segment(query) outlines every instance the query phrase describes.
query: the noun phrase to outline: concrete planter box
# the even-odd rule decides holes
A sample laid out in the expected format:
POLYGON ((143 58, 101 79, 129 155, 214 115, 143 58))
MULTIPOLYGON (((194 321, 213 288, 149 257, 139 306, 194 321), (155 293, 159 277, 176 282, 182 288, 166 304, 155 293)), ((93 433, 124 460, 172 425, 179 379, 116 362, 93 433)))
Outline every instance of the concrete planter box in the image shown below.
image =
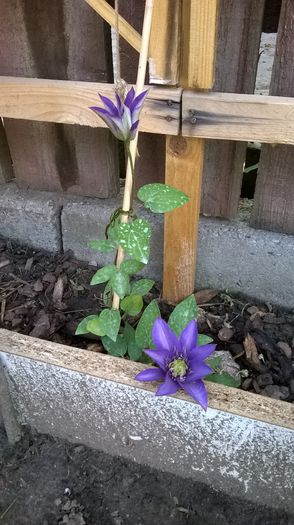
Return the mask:
POLYGON ((5 370, 11 396, 19 421, 43 432, 127 458, 181 476, 205 483, 214 489, 261 504, 294 513, 294 501, 292 497, 294 435, 293 428, 293 405, 208 382, 210 403, 206 414, 184 392, 172 397, 158 398, 154 396, 155 385, 138 383, 133 379, 136 373, 145 367, 141 364, 35 339, 0 329, 0 354, 5 370))

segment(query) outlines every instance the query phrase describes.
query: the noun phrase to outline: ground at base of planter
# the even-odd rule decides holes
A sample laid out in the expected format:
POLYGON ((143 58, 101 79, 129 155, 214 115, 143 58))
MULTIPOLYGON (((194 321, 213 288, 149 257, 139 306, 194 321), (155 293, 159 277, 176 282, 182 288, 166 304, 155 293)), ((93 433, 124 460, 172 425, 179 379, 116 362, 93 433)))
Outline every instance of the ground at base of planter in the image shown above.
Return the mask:
MULTIPOLYGON (((73 259, 69 253, 52 254, 0 239, 0 328, 10 329, 22 334, 97 352, 104 352, 100 339, 94 336, 78 337, 74 335, 79 321, 88 315, 96 313, 104 307, 102 299, 103 285, 93 287, 88 284, 96 268, 73 259)), ((200 306, 198 320, 200 332, 212 336, 218 348, 228 359, 233 375, 240 374, 242 389, 277 399, 294 401, 294 381, 291 361, 294 356, 294 314, 276 309, 272 309, 270 305, 259 305, 255 303, 212 290, 206 290, 196 293, 197 302, 200 306)), ((145 297, 147 303, 154 298, 159 299, 162 316, 167 319, 172 310, 172 305, 168 305, 160 300, 160 287, 156 285, 151 293, 145 297)), ((132 324, 137 319, 130 319, 132 324)))
POLYGON ((54 525, 58 524, 77 525, 194 525, 293 525, 294 518, 285 513, 254 505, 212 490, 204 485, 163 473, 119 458, 115 458, 81 445, 75 445, 43 435, 34 434, 26 431, 22 440, 14 447, 8 446, 4 432, 0 431, 0 461, 2 476, 0 496, 0 518, 3 525, 54 525))

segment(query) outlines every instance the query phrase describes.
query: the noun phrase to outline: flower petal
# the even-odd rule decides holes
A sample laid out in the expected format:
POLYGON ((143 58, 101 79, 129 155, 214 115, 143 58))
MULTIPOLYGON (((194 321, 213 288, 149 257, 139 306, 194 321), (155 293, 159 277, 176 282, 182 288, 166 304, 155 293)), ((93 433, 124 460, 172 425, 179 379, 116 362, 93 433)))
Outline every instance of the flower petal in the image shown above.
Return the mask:
POLYGON ((198 331, 197 324, 196 320, 191 320, 182 332, 179 338, 180 345, 181 349, 186 350, 187 354, 188 357, 190 355, 189 354, 197 345, 198 331))
POLYGON ((130 110, 130 108, 135 96, 135 91, 133 87, 131 87, 126 96, 124 101, 124 105, 128 107, 130 110))
POLYGON ((161 318, 157 318, 154 323, 152 331, 152 338, 156 347, 167 352, 171 354, 178 349, 179 345, 178 340, 176 336, 172 331, 167 323, 161 318))
POLYGON ((133 101, 130 107, 132 115, 132 120, 133 122, 138 120, 141 111, 146 97, 148 92, 148 90, 145 90, 136 97, 133 101))
POLYGON ((154 362, 160 366, 160 368, 166 371, 167 365, 167 360, 169 360, 169 354, 166 350, 160 349, 152 350, 154 349, 146 349, 148 350, 144 350, 144 351, 154 362))
POLYGON ((211 355, 214 351, 217 345, 215 344, 208 344, 196 348, 194 352, 190 353, 189 357, 189 361, 193 369, 193 361, 198 362, 202 360, 202 361, 211 355))
MULTIPOLYGON (((119 125, 117 125, 114 118, 110 116, 109 112, 106 110, 102 108, 96 107, 90 107, 89 109, 93 110, 104 121, 114 136, 120 140, 124 140, 124 136, 121 129, 119 125)), ((120 122, 119 119, 115 119, 119 122, 120 122)))
POLYGON ((192 383, 183 383, 182 387, 186 392, 188 394, 201 405, 201 406, 205 411, 207 410, 208 402, 208 394, 204 383, 200 380, 199 380, 192 383))
POLYGON ((98 93, 100 98, 104 104, 105 106, 111 114, 111 116, 119 117, 120 116, 118 108, 115 105, 109 98, 102 95, 98 93))
POLYGON ((156 381, 164 378, 165 374, 164 373, 161 369, 157 368, 152 368, 141 371, 139 374, 136 375, 134 379, 138 381, 146 382, 151 381, 156 381))
POLYGON ((137 121, 133 123, 130 129, 130 140, 133 140, 135 138, 137 129, 139 124, 139 120, 137 120, 137 121))
POLYGON ((191 382, 201 379, 212 372, 212 368, 210 367, 205 363, 199 360, 197 364, 194 364, 195 368, 190 371, 187 375, 186 378, 186 382, 190 383, 191 382))
POLYGON ((165 377, 165 381, 158 388, 156 392, 156 396, 169 395, 171 395, 175 393, 180 389, 180 385, 174 380, 172 379, 168 373, 167 373, 165 377))

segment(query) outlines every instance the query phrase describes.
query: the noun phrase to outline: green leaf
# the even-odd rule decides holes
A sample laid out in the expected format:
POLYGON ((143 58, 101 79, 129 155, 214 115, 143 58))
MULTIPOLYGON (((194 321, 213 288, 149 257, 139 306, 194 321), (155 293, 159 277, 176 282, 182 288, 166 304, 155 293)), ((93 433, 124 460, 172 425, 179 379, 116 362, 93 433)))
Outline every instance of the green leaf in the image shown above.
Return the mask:
POLYGON ((157 183, 149 184, 142 186, 138 192, 138 198, 144 202, 145 207, 156 213, 164 213, 170 211, 183 205, 189 201, 188 196, 179 190, 173 187, 169 186, 165 184, 157 183))
POLYGON ((122 262, 121 266, 120 264, 120 269, 129 275, 131 275, 135 274, 140 271, 144 268, 145 264, 136 260, 130 259, 122 262))
POLYGON ((121 318, 120 314, 118 310, 106 309, 101 312, 99 319, 102 324, 105 334, 102 335, 107 335, 108 337, 114 341, 116 341, 119 329, 120 328, 121 318))
POLYGON ((198 346, 201 346, 209 344, 213 342, 213 339, 210 337, 204 334, 198 334, 198 338, 197 343, 198 346))
POLYGON ((131 295, 124 298, 121 303, 121 309, 126 313, 131 316, 135 316, 139 314, 143 307, 143 300, 141 295, 131 295))
POLYGON ((88 245, 89 247, 98 251, 105 252, 105 253, 113 251, 116 247, 115 243, 112 242, 108 240, 93 240, 88 243, 88 245))
POLYGON ((206 359, 206 363, 215 371, 219 369, 221 367, 222 359, 220 356, 213 357, 213 356, 206 359))
POLYGON ((127 344, 126 340, 122 334, 119 334, 116 341, 115 342, 108 337, 107 336, 103 337, 102 338, 102 343, 104 347, 109 354, 113 356, 119 357, 123 357, 127 352, 127 344))
POLYGON ((95 285, 103 283, 108 281, 117 271, 117 269, 115 265, 111 264, 105 266, 97 271, 92 278, 90 283, 91 285, 95 285))
POLYGON ((129 276, 121 270, 117 270, 117 271, 110 280, 110 285, 114 292, 116 292, 118 296, 123 300, 124 296, 130 293, 130 287, 129 276))
POLYGON ((220 384, 237 388, 240 386, 241 382, 242 381, 238 379, 238 380, 226 372, 221 372, 219 373, 212 373, 205 377, 205 381, 206 380, 220 384))
POLYGON ((142 296, 146 294, 151 290, 155 283, 156 282, 150 279, 142 279, 132 283, 131 290, 131 294, 138 294, 142 295, 142 296))
POLYGON ((154 346, 152 338, 152 330, 155 320, 161 316, 159 308, 157 303, 154 299, 146 308, 143 313, 139 322, 136 329, 136 341, 137 345, 144 349, 147 349, 154 346))
POLYGON ((94 316, 96 317, 88 321, 87 326, 87 331, 93 334, 101 337, 106 335, 106 332, 104 328, 103 323, 100 318, 99 316, 94 316))
POLYGON ((194 295, 191 295, 177 305, 171 314, 168 323, 173 332, 174 332, 178 337, 183 330, 191 320, 196 318, 198 309, 194 295))
POLYGON ((127 348, 128 354, 131 360, 135 361, 139 361, 141 359, 142 355, 142 348, 137 345, 135 338, 135 331, 133 327, 127 323, 126 323, 124 331, 124 335, 125 339, 127 342, 127 348))
POLYGON ((89 333, 89 330, 87 328, 87 326, 88 322, 94 319, 98 318, 98 316, 96 315, 89 315, 80 322, 77 327, 75 333, 75 335, 82 335, 88 333, 89 333))
POLYGON ((111 282, 108 282, 105 287, 103 293, 103 302, 106 306, 110 307, 111 305, 112 293, 112 289, 110 283, 111 282))
POLYGON ((150 245, 151 229, 148 221, 141 219, 135 219, 133 222, 125 224, 121 224, 117 227, 118 231, 119 243, 126 252, 129 255, 135 259, 145 264, 148 262, 150 251, 150 245))

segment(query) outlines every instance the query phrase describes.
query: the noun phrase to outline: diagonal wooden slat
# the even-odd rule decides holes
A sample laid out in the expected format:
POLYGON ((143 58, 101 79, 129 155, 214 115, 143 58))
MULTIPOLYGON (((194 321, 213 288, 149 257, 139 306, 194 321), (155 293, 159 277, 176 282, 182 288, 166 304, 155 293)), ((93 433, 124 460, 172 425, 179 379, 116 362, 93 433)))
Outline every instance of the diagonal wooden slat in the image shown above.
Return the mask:
MULTIPOLYGON (((126 40, 131 46, 139 52, 141 45, 141 36, 123 17, 119 15, 118 18, 118 23, 120 36, 126 40)), ((116 25, 116 14, 114 9, 104 0, 85 0, 105 21, 113 27, 117 26, 116 25)))

